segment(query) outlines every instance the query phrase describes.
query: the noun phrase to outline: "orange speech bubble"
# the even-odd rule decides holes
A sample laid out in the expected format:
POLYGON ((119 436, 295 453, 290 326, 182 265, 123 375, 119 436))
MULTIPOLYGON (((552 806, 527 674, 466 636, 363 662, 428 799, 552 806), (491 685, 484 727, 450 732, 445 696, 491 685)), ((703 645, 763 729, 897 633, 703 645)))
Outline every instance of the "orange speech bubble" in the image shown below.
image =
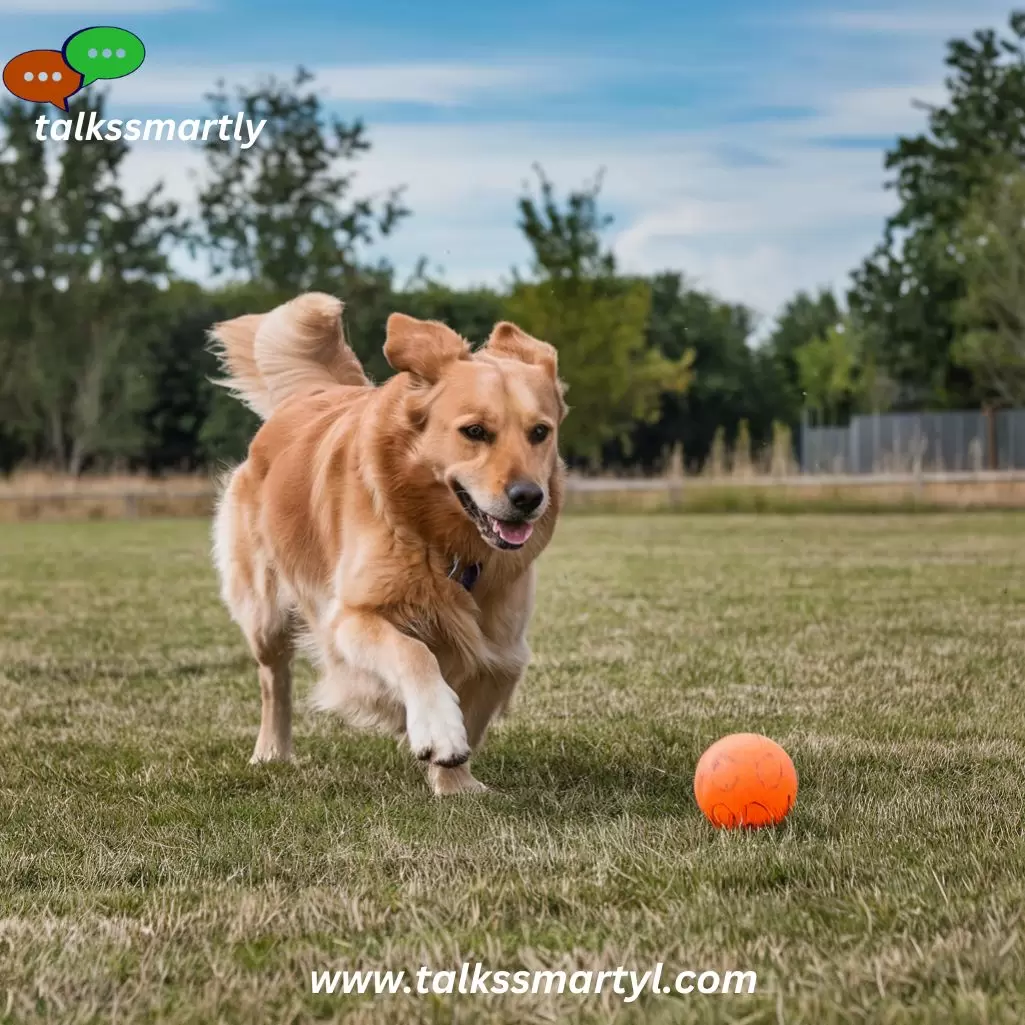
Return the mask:
POLYGON ((7 63, 3 71, 3 85, 18 98, 31 102, 49 102, 64 111, 68 109, 67 99, 80 89, 83 76, 67 64, 60 50, 37 49, 18 54, 7 63))

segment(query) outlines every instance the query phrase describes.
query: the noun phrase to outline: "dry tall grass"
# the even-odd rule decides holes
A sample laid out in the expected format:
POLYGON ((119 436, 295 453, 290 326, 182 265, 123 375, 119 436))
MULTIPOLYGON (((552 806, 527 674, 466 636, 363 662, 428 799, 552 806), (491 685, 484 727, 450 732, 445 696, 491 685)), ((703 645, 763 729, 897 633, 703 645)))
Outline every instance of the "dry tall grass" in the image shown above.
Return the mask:
MULTIPOLYGON (((572 512, 826 512, 948 509, 1025 509, 1025 473, 992 472, 976 467, 972 472, 946 473, 923 465, 922 460, 888 462, 877 475, 800 475, 795 463, 790 429, 776 424, 772 444, 752 454, 746 429, 738 432, 739 445, 729 446, 722 431, 717 431, 710 455, 700 475, 687 474, 685 452, 677 445, 666 454, 664 474, 654 477, 570 477, 566 508, 572 512)), ((216 490, 215 477, 204 474, 155 477, 129 474, 87 475, 76 478, 38 470, 24 470, 0 481, 0 522, 121 519, 126 518, 205 516, 212 512, 216 490)))
POLYGON ((8 477, 0 477, 0 498, 30 497, 34 498, 70 495, 120 496, 127 494, 166 495, 204 494, 210 491, 214 478, 208 474, 174 474, 155 477, 143 474, 117 473, 75 476, 46 470, 29 468, 17 470, 8 477))

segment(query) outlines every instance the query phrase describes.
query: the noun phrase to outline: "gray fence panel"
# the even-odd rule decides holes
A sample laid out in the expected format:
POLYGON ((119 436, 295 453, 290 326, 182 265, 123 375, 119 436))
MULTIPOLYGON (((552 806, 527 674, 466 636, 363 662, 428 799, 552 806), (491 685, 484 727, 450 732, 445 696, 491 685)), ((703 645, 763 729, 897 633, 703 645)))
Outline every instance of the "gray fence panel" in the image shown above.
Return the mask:
MULTIPOLYGON (((939 412, 855 415, 847 427, 804 427, 802 442, 802 472, 864 474, 926 472, 975 472, 991 468, 990 427, 987 415, 979 411, 945 411, 939 412)), ((1010 410, 998 413, 994 423, 996 439, 996 467, 1002 469, 1025 468, 1025 410, 1010 410)))
POLYGON ((997 413, 996 425, 997 468, 1009 470, 1025 469, 1025 410, 1016 409, 1012 410, 1002 410, 997 413))
POLYGON ((848 473, 847 464, 849 453, 848 428, 838 427, 817 427, 806 429, 803 449, 804 455, 802 470, 809 473, 848 473))

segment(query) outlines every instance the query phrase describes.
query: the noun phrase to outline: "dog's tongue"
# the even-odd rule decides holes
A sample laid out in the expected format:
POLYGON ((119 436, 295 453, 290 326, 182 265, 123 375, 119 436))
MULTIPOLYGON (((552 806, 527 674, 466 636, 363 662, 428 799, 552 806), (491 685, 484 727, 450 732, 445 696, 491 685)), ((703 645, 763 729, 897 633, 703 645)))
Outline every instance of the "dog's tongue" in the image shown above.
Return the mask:
POLYGON ((492 526, 503 541, 509 544, 520 545, 525 544, 533 532, 533 524, 528 522, 520 523, 513 523, 500 520, 492 517, 492 526))

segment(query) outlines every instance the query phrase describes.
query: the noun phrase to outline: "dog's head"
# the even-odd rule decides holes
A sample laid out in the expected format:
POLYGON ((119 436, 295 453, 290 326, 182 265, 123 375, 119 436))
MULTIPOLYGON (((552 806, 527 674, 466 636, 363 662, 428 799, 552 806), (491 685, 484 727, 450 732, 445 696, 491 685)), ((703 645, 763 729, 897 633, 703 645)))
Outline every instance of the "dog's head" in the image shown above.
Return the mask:
POLYGON ((444 325, 395 314, 389 318, 385 354, 393 368, 409 373, 410 384, 402 411, 415 433, 416 460, 430 467, 434 480, 446 488, 443 501, 475 527, 485 542, 497 550, 516 550, 527 544, 537 523, 551 507, 553 483, 559 468, 557 430, 566 410, 557 370, 556 349, 528 335, 511 323, 498 323, 485 346, 472 354, 465 340, 444 325))

